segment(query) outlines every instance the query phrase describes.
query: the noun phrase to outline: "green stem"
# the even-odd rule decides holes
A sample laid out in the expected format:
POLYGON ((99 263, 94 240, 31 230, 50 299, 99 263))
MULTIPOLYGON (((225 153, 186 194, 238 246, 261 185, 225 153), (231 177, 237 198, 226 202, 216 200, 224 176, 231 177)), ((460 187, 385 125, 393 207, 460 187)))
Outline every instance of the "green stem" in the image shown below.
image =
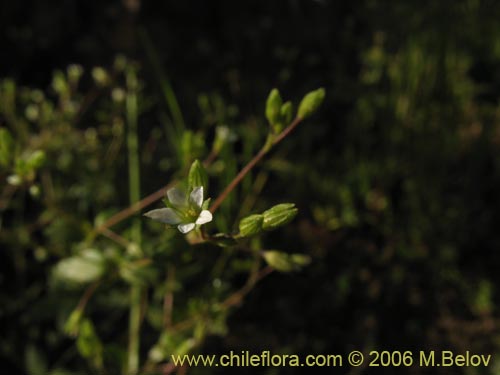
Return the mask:
POLYGON ((213 214, 232 191, 243 179, 252 169, 271 149, 274 146, 280 142, 294 130, 299 124, 303 118, 297 117, 279 134, 275 137, 268 136, 266 142, 262 148, 248 163, 229 184, 225 189, 218 197, 210 207, 210 210, 213 214))
MULTIPOLYGON (((129 68, 126 74, 128 92, 126 102, 126 115, 128 127, 127 136, 128 160, 129 182, 129 199, 131 205, 140 200, 140 170, 138 146, 137 121, 138 116, 137 99, 137 78, 134 68, 129 68)), ((127 370, 127 375, 137 374, 139 367, 140 332, 141 318, 141 302, 142 288, 137 285, 132 285, 130 291, 129 339, 128 345, 127 370)), ((131 256, 138 257, 141 253, 141 223, 138 218, 134 218, 132 222, 131 235, 131 240, 137 247, 130 247, 131 256)))

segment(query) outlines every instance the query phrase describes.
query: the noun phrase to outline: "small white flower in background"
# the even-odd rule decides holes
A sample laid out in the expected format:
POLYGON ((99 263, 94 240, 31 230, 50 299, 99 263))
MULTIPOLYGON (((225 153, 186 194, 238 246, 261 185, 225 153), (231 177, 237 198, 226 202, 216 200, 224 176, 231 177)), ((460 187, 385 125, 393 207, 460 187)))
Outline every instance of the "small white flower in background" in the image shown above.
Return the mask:
POLYGON ((184 192, 176 188, 173 188, 167 191, 167 195, 170 206, 169 208, 156 209, 148 212, 144 215, 152 219, 171 225, 176 225, 180 232, 185 234, 194 229, 196 225, 201 225, 212 221, 212 213, 203 207, 204 203, 203 198, 203 187, 194 187, 188 198, 184 192))

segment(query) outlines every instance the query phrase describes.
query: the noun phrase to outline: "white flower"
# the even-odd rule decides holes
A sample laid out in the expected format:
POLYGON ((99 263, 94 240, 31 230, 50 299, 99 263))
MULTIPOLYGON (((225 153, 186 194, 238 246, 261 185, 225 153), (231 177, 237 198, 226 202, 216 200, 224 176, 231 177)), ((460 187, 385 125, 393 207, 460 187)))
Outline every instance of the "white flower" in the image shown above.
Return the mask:
POLYGON ((148 212, 144 215, 152 219, 171 225, 177 225, 180 232, 184 234, 189 232, 194 229, 196 225, 201 225, 212 221, 212 214, 209 210, 203 209, 203 187, 195 187, 190 194, 188 198, 183 191, 176 188, 173 188, 167 191, 167 196, 171 206, 168 208, 156 209, 148 212))

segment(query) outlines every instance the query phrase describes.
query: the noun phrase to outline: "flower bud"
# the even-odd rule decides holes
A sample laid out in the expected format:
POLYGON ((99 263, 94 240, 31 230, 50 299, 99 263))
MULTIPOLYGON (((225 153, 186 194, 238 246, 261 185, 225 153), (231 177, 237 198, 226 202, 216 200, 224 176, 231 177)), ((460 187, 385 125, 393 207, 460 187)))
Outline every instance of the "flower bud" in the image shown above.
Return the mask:
POLYGON ((242 219, 239 224, 239 233, 241 237, 249 237, 260 233, 263 229, 264 216, 259 214, 254 214, 256 215, 251 215, 242 219))
POLYGON ((282 104, 282 100, 278 90, 273 88, 270 93, 267 100, 266 105, 266 116, 271 126, 273 126, 281 121, 281 115, 280 113, 282 104))
POLYGON ((68 80, 73 84, 77 83, 81 77, 83 73, 83 69, 81 65, 73 64, 68 66, 67 71, 68 80))
POLYGON ((188 179, 189 191, 196 187, 203 187, 207 191, 208 183, 208 176, 206 171, 202 164, 199 160, 195 160, 192 164, 189 172, 188 179))
POLYGON ((308 117, 314 113, 319 107, 322 103, 324 99, 325 95, 325 91, 322 87, 305 95, 301 102, 299 106, 297 117, 304 119, 308 117))
POLYGON ((302 267, 310 263, 310 259, 307 255, 301 254, 287 254, 287 253, 275 250, 270 250, 263 253, 264 260, 272 267, 281 272, 286 272, 297 271, 302 267))
POLYGON ((92 72, 91 71, 92 77, 97 85, 103 87, 101 86, 105 86, 109 83, 110 79, 110 78, 107 72, 104 68, 100 67, 93 67, 92 72))
POLYGON ((264 212, 263 215, 263 230, 273 230, 290 222, 297 214, 298 210, 293 203, 282 203, 284 204, 279 204, 264 212))
POLYGON ((281 113, 281 117, 284 124, 286 125, 290 124, 293 118, 293 105, 291 101, 287 101, 287 102, 283 104, 280 111, 281 113))

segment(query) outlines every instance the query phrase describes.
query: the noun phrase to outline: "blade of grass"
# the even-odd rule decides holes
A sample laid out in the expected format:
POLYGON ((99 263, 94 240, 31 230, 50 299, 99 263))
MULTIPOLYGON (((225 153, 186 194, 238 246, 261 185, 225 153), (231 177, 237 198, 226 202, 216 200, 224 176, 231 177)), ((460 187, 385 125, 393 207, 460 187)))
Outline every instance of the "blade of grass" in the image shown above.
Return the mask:
MULTIPOLYGON (((126 101, 126 115, 128 127, 127 132, 128 163, 129 175, 129 197, 131 206, 140 200, 140 166, 139 162, 137 124, 138 120, 137 95, 137 78, 134 68, 130 67, 125 75, 128 89, 126 101)), ((127 374, 132 375, 137 373, 139 368, 140 327, 141 321, 141 302, 142 288, 137 285, 131 285, 130 290, 129 340, 128 347, 127 366, 127 374)), ((141 222, 138 217, 133 219, 131 231, 131 239, 136 245, 139 250, 141 247, 141 222)))
POLYGON ((157 53, 147 33, 144 29, 139 29, 139 35, 148 58, 159 83, 164 98, 172 117, 174 126, 178 135, 182 134, 185 129, 185 122, 172 86, 165 72, 161 67, 157 53))

